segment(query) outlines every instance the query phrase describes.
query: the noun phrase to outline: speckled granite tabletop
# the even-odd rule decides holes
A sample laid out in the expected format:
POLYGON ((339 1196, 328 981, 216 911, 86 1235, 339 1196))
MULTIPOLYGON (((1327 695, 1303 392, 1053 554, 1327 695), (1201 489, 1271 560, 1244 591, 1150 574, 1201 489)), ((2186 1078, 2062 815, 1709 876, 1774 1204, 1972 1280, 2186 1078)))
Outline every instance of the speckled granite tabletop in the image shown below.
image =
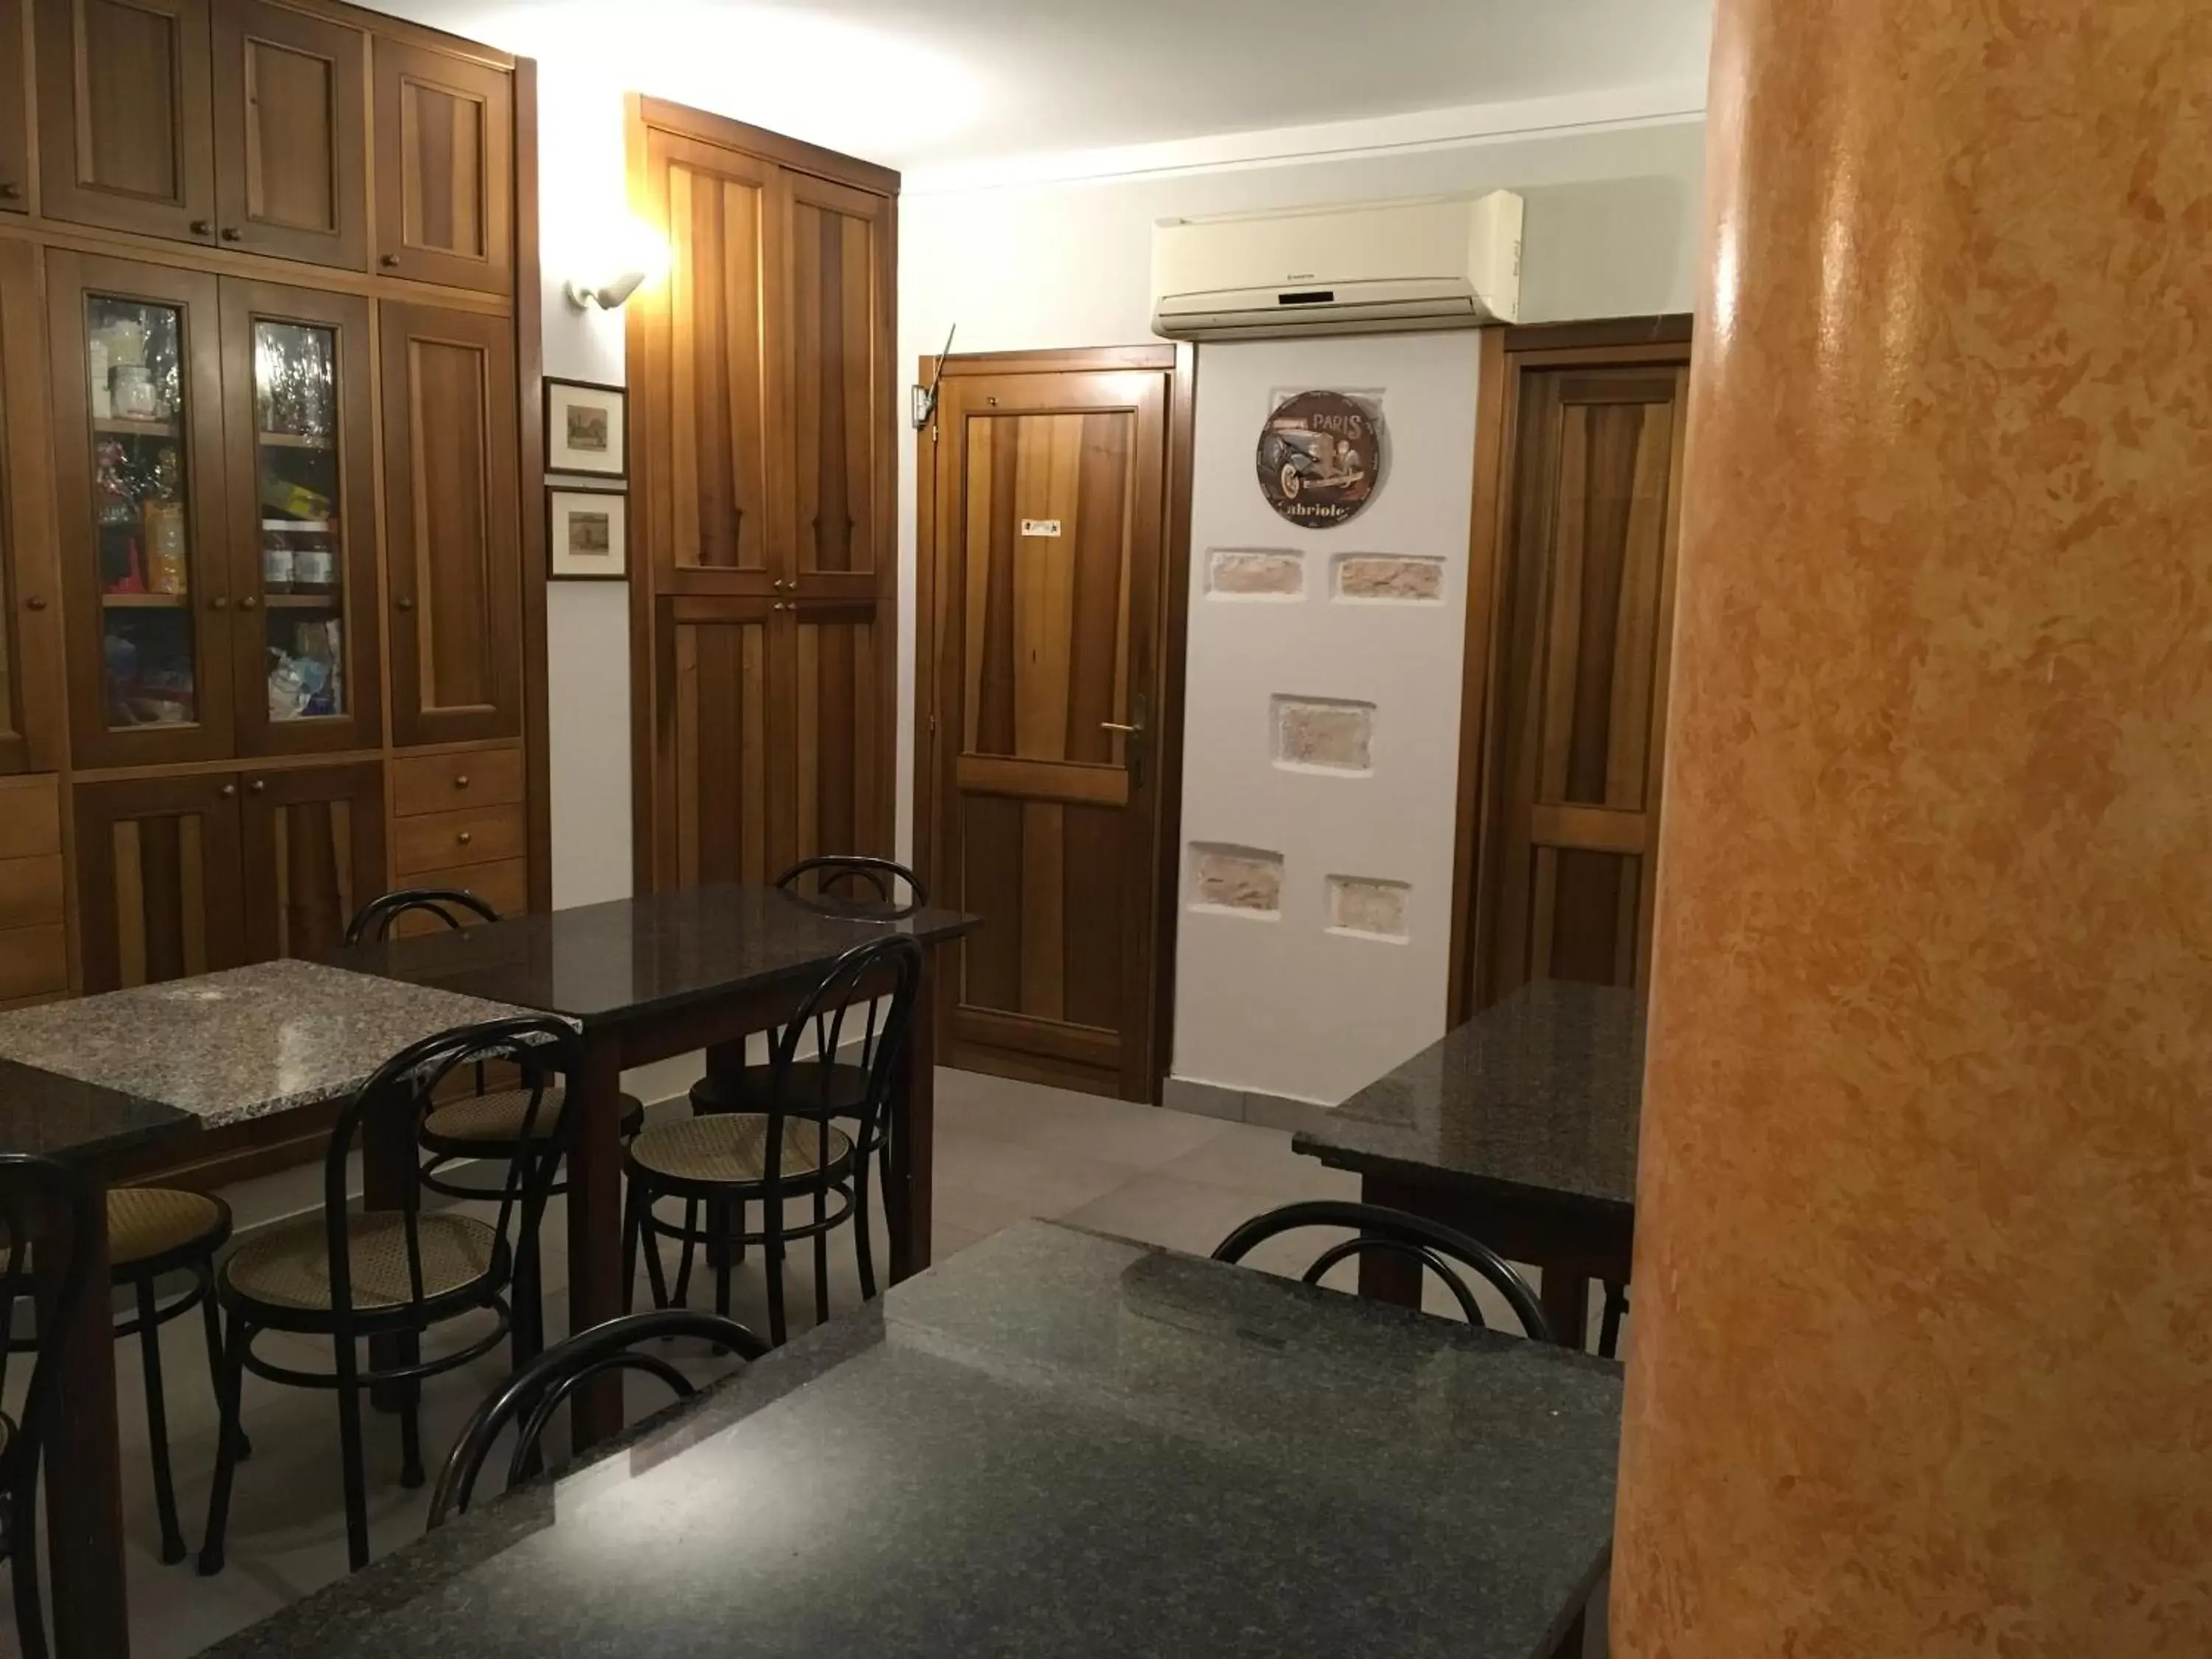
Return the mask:
POLYGON ((1351 1097, 1316 1127, 1295 1136, 1295 1148, 1338 1167, 1420 1180, 1441 1177, 1471 1188, 1534 1194, 1601 1211, 1626 1213, 1634 1202, 1644 1045, 1644 997, 1641 992, 1577 983, 1540 982, 1524 987, 1351 1097))
POLYGON ((730 1659, 740 1656, 959 1659, 1534 1658, 1548 1654, 1608 1563, 1622 1385, 1608 1363, 1155 1248, 1033 1224, 997 1235, 783 1349, 580 1468, 498 1499, 204 1655, 202 1659, 730 1659))
POLYGON ((416 1040, 456 1026, 528 1013, 527 1010, 300 961, 288 959, 0 1014, 0 1057, 185 1111, 210 1128, 324 1102, 349 1094, 396 1053, 416 1040))

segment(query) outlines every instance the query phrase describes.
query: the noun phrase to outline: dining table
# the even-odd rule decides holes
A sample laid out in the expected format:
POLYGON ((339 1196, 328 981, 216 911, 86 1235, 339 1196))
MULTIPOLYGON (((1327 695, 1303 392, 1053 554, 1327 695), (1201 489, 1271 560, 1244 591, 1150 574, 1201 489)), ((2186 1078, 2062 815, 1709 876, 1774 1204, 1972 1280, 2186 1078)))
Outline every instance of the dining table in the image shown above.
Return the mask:
MULTIPOLYGON (((1579 1346, 1588 1333, 1590 1281, 1626 1288, 1632 1276, 1638 1149, 1645 1038, 1645 994, 1640 990, 1569 981, 1538 981, 1522 987, 1347 1099, 1293 1136, 1294 1151, 1359 1176, 1364 1201, 1422 1215, 1473 1237, 1511 1260, 1540 1268, 1540 1296, 1554 1333, 1579 1346)), ((1369 1296, 1418 1302, 1419 1267, 1377 1250, 1361 1261, 1361 1290, 1369 1296)))
MULTIPOLYGON (((477 1502, 443 1527, 210 1650, 204 1659, 739 1659, 743 1656, 997 1659, 1277 1658, 1388 1653, 1400 1659, 1548 1659, 1609 1566, 1622 1392, 1620 1368, 1593 1357, 1061 1224, 1027 1223, 988 1237, 541 1478, 477 1502)), ((635 1377, 640 1410, 667 1396, 635 1377)))

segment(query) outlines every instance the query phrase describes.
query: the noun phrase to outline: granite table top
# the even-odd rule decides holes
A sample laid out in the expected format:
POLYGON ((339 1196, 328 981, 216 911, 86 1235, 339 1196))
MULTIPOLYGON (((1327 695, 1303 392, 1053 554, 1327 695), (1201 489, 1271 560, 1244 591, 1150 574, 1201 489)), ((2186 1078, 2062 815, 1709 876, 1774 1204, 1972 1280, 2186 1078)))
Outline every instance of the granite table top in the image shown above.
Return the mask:
POLYGON ((530 1013, 524 1009, 296 960, 286 959, 0 1014, 0 1058, 182 1111, 210 1128, 319 1103, 349 1095, 398 1051, 423 1037, 460 1025, 530 1013))
POLYGON ((646 1424, 592 1461, 495 1499, 204 1655, 202 1659, 443 1659, 847 1656, 981 1659, 1282 1659, 1288 1655, 1525 1659, 1547 1656, 1608 1565, 1622 1387, 1609 1363, 1206 1261, 1060 1226, 1032 1224, 997 1234, 646 1424))
POLYGON ((720 997, 816 980, 844 950, 886 933, 904 933, 929 945, 957 938, 981 926, 979 919, 954 911, 923 908, 890 921, 833 902, 804 898, 763 885, 716 884, 503 919, 497 922, 350 947, 331 955, 329 962, 356 971, 578 1018, 588 1026, 665 1013, 720 997))
POLYGON ((196 1130, 198 1121, 183 1111, 118 1091, 10 1060, 0 1060, 0 1152, 43 1156, 73 1161, 100 1159, 127 1152, 170 1135, 196 1130))
POLYGON ((1633 1212, 1644 1060, 1645 998, 1638 990, 1545 981, 1524 987, 1346 1101, 1325 1122, 1294 1137, 1294 1148, 1339 1168, 1522 1195, 1536 1194, 1599 1211, 1633 1212))

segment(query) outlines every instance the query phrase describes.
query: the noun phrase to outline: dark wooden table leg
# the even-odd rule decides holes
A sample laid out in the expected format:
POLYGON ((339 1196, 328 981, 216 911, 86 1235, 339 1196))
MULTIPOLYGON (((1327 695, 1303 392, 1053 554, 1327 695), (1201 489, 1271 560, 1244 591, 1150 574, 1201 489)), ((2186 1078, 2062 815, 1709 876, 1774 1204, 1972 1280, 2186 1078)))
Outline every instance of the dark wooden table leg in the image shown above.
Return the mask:
MULTIPOLYGON (((568 1083, 573 1096, 572 1136, 568 1158, 569 1331, 579 1332, 617 1316, 622 1312, 622 1158, 620 1136, 621 1046, 615 1033, 586 1030, 582 1067, 568 1083)), ((619 1374, 610 1374, 585 1385, 574 1397, 572 1413, 573 1446, 580 1451, 621 1431, 623 1407, 619 1374)))
MULTIPOLYGON (((1421 1305, 1423 1268, 1418 1261, 1395 1252, 1370 1249, 1358 1258, 1358 1285, 1360 1297, 1417 1309, 1421 1305)), ((1362 1198, 1364 1202, 1385 1207, 1418 1212, 1418 1206, 1408 1202, 1405 1189, 1368 1176, 1362 1180, 1362 1198)))
POLYGON ((1581 1351, 1587 1346, 1590 1280, 1585 1271, 1546 1263, 1542 1267, 1539 1297, 1556 1340, 1563 1345, 1581 1351))
POLYGON ((1587 1613, 1577 1613, 1553 1651, 1552 1659, 1583 1659, 1586 1638, 1587 1613))
POLYGON ((932 1260, 933 1212, 933 1087, 935 1060, 934 989, 938 969, 937 952, 927 951, 902 1072, 893 1101, 890 1129, 891 1176, 884 1199, 890 1237, 890 1277, 894 1283, 927 1268, 932 1260))
MULTIPOLYGON (((76 1327, 56 1358, 62 1370, 54 1440, 46 1462, 47 1535, 43 1543, 50 1572, 52 1621, 58 1659, 126 1659, 129 1653, 113 1335, 107 1307, 109 1265, 105 1230, 82 1241, 92 1291, 76 1327)), ((58 1288, 62 1252, 43 1253, 39 1259, 37 1291, 42 1329, 48 1322, 49 1297, 58 1288)), ((94 1194, 94 1214, 103 1213, 104 1196, 94 1194)))

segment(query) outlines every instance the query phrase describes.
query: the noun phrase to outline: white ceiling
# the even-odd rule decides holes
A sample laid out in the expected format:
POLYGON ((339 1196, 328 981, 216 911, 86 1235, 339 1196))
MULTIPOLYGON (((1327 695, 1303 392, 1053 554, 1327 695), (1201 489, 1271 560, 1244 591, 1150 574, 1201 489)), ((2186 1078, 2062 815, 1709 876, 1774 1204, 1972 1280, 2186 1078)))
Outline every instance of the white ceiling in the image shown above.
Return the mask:
POLYGON ((547 59, 583 63, 627 84, 856 152, 902 168, 943 167, 1010 156, 1129 145, 1520 100, 1632 93, 1639 88, 1704 83, 1712 0, 819 0, 775 6, 750 0, 372 0, 391 9, 547 59))

